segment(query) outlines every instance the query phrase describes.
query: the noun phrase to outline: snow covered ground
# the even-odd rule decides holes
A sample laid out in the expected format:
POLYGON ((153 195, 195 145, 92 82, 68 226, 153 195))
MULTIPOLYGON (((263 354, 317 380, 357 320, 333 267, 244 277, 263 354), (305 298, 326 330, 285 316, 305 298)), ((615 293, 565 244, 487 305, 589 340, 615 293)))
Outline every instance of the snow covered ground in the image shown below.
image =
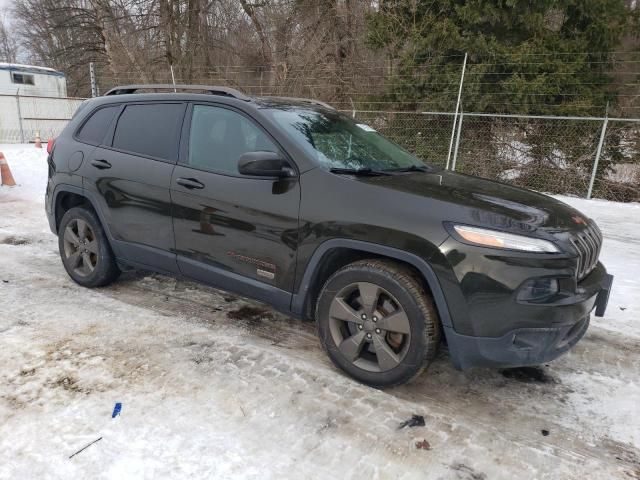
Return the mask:
POLYGON ((228 478, 477 479, 640 479, 640 205, 562 198, 599 222, 606 238, 601 259, 616 277, 606 318, 595 319, 585 338, 567 355, 539 370, 505 373, 487 368, 464 373, 454 370, 446 351, 442 351, 428 372, 411 385, 379 392, 356 383, 333 368, 319 347, 313 325, 289 319, 262 306, 183 280, 147 273, 126 274, 112 287, 86 291, 69 280, 58 258, 56 238, 50 233, 43 209, 46 170, 45 153, 30 146, 2 145, 19 187, 0 187, 0 479, 95 478, 122 479, 228 478), (426 426, 398 429, 398 425, 415 414, 425 416, 426 426), (110 418, 115 402, 122 402, 121 416, 110 418), (70 459, 72 454, 98 438, 102 439, 70 459), (418 449, 415 442, 426 440, 431 449, 418 449))

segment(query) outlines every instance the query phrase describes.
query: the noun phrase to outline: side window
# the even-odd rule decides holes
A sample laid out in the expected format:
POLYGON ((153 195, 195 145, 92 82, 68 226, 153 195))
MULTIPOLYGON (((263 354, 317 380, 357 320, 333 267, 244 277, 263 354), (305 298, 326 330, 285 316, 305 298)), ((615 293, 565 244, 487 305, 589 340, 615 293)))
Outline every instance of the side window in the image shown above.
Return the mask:
POLYGON ((148 104, 146 105, 128 105, 119 118, 114 134, 113 147, 119 149, 136 154, 146 155, 170 161, 177 160, 179 133, 184 106, 182 104, 148 104))
POLYGON ((32 75, 21 73, 16 73, 12 72, 11 77, 12 83, 16 84, 29 85, 35 85, 34 78, 34 76, 32 75))
POLYGON ((120 106, 112 106, 97 110, 83 125, 77 135, 78 139, 82 142, 97 145, 102 144, 103 140, 116 112, 119 110, 120 106))
POLYGON ((190 131, 188 165, 194 167, 238 175, 238 160, 244 153, 256 151, 267 151, 278 152, 278 149, 269 137, 250 120, 244 116, 231 110, 214 106, 194 105, 190 131))

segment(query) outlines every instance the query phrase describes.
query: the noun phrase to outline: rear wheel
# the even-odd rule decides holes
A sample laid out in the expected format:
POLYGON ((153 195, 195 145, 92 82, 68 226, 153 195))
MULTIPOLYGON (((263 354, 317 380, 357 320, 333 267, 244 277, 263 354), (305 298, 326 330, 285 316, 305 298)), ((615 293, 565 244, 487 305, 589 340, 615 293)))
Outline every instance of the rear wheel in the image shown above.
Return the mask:
POLYGON ((419 280, 408 267, 385 260, 363 260, 346 266, 335 273, 325 284, 320 294, 316 309, 316 320, 320 339, 331 360, 339 367, 361 382, 376 387, 388 387, 408 382, 423 371, 436 354, 440 338, 440 331, 435 306, 419 280))
POLYGON ((95 287, 104 286, 114 281, 120 273, 104 231, 95 213, 91 210, 81 207, 74 207, 65 213, 60 223, 58 231, 60 255, 64 266, 70 277, 77 283, 86 287, 95 287))

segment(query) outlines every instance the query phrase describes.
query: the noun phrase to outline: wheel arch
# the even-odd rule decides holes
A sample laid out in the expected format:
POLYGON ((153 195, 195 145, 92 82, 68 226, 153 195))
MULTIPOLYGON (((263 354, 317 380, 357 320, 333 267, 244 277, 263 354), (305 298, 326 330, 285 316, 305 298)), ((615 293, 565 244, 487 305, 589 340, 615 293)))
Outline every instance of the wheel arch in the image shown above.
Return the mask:
POLYGON ((326 278, 337 269, 351 262, 366 258, 386 258, 404 263, 415 269, 419 274, 432 295, 443 327, 452 327, 449 311, 443 291, 437 276, 429 263, 422 258, 412 253, 392 247, 358 240, 346 239, 332 239, 324 242, 316 249, 307 264, 297 292, 293 295, 291 309, 294 314, 304 317, 310 318, 311 307, 315 304, 320 289, 326 278))
POLYGON ((64 185, 60 185, 55 191, 52 204, 53 206, 53 214, 56 233, 58 233, 61 220, 65 213, 72 208, 79 206, 92 206, 89 199, 83 194, 82 189, 76 187, 64 185))
POLYGON ((101 211, 96 207, 96 203, 84 189, 76 186, 64 184, 60 184, 55 188, 52 200, 52 211, 55 229, 54 233, 58 234, 58 229, 62 218, 67 211, 74 207, 81 206, 85 206, 90 208, 96 213, 109 240, 112 238, 109 231, 101 211))

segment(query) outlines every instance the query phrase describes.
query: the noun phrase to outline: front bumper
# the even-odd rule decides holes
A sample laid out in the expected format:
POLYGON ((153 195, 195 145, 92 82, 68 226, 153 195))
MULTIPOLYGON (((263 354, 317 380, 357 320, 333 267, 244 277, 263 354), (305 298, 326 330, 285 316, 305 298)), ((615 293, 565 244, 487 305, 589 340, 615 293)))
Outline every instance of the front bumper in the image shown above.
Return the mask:
MULTIPOLYGON (((588 329, 591 312, 595 309, 595 316, 603 316, 606 309, 613 279, 612 275, 605 273, 599 280, 599 288, 590 290, 592 294, 577 304, 573 304, 567 312, 582 312, 581 316, 568 323, 556 326, 528 328, 516 328, 499 337, 482 337, 459 334, 449 327, 444 328, 451 356, 455 366, 461 370, 479 366, 494 367, 511 367, 537 365, 554 360, 569 350, 582 338, 588 329)), ((563 308, 557 306, 552 308, 563 308)))

